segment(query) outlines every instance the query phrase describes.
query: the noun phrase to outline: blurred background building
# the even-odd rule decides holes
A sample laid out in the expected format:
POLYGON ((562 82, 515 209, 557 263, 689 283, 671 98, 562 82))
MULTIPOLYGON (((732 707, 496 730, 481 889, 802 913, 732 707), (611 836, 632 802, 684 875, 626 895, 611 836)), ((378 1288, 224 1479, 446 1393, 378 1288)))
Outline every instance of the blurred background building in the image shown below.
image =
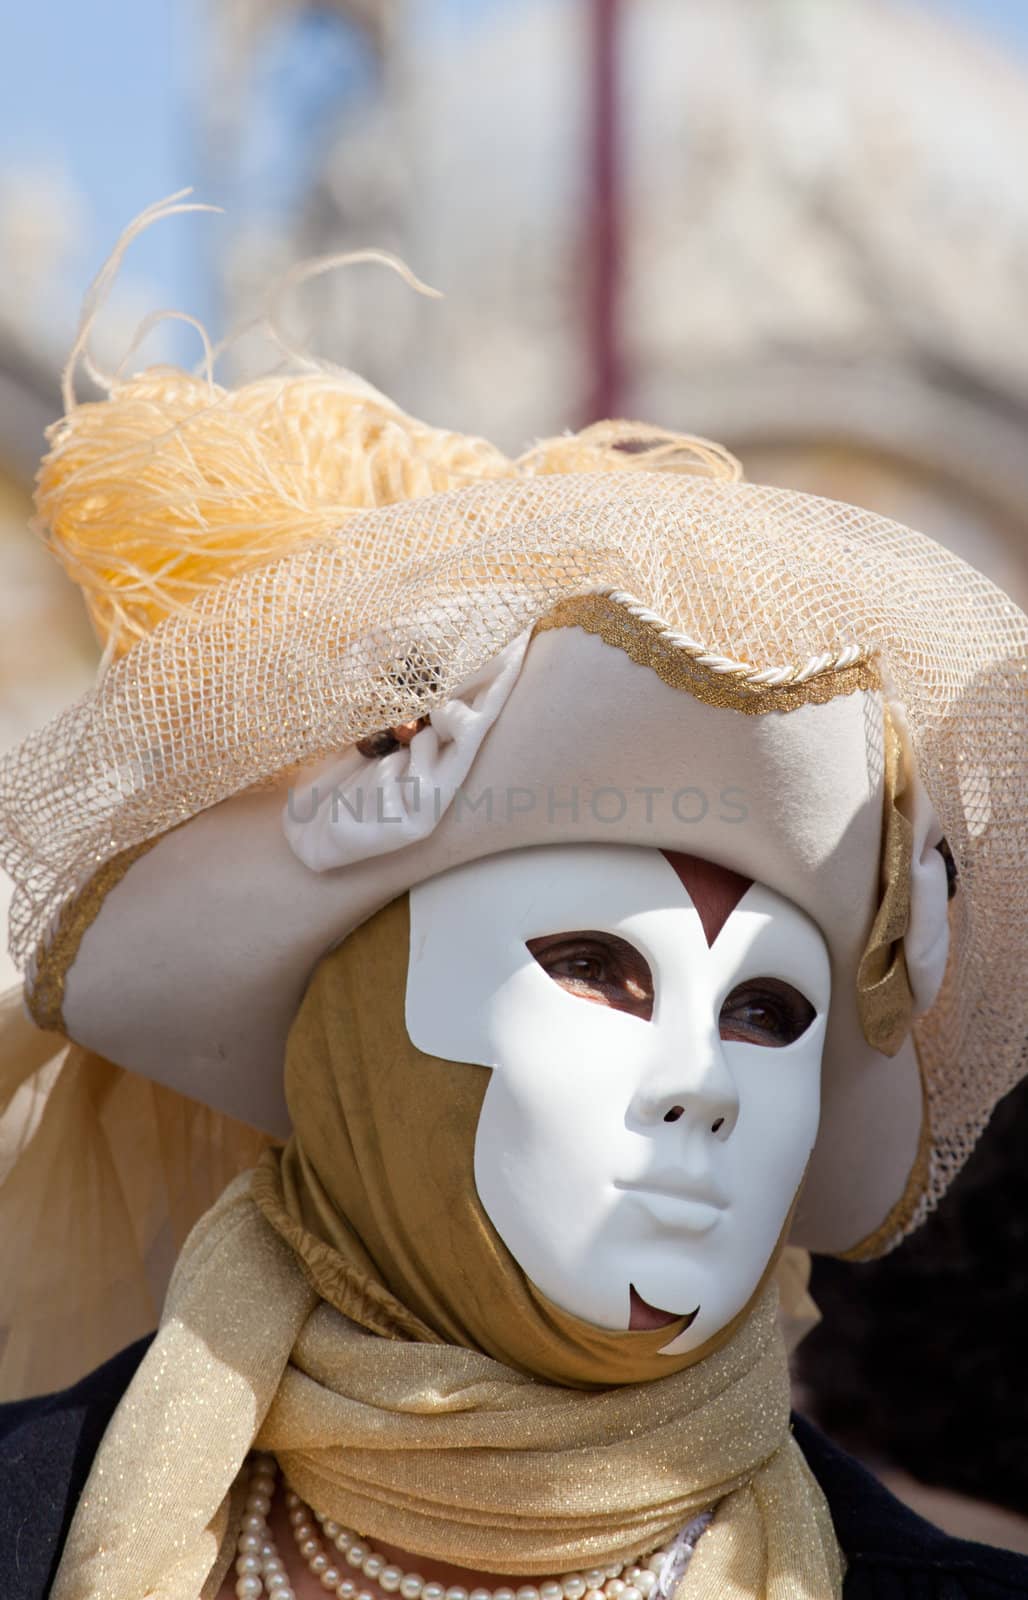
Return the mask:
POLYGON ((982 30, 979 12, 879 0, 522 0, 464 9, 471 22, 412 26, 417 7, 382 6, 364 37, 367 75, 332 117, 309 95, 305 173, 286 212, 264 203, 253 156, 267 132, 253 129, 244 62, 252 85, 301 38, 317 51, 340 50, 347 8, 239 7, 222 90, 212 96, 227 195, 244 178, 249 211, 223 258, 224 302, 236 312, 256 311, 270 275, 299 257, 373 242, 395 250, 447 295, 442 303, 419 298, 373 268, 343 273, 309 291, 296 317, 323 353, 358 368, 415 412, 488 434, 508 448, 599 414, 628 414, 721 437, 743 456, 750 475, 869 503, 951 542, 1024 598, 1028 461, 1023 442, 1028 393, 1028 330, 1018 312, 1028 257, 1028 207, 1021 173, 1028 132, 1028 64, 982 30))
MULTIPOLYGON (((286 308, 291 333, 315 353, 354 368, 428 420, 484 433, 508 449, 601 415, 630 415, 724 439, 753 477, 865 504, 941 538, 1028 604, 1028 324, 1022 305, 1028 266, 1028 9, 1018 0, 153 0, 106 0, 92 7, 56 0, 53 6, 8 9, 0 73, 0 745, 8 745, 88 684, 96 655, 77 599, 26 528, 43 427, 60 412, 59 375, 84 289, 130 216, 185 183, 227 214, 166 222, 133 245, 96 337, 100 361, 115 369, 143 315, 165 305, 198 314, 217 336, 263 312, 272 281, 299 258, 375 245, 398 253, 446 299, 423 299, 380 268, 361 265, 308 284, 286 308)), ((138 358, 195 360, 195 335, 165 324, 138 358)), ((249 376, 269 353, 252 337, 229 352, 226 376, 249 376)))

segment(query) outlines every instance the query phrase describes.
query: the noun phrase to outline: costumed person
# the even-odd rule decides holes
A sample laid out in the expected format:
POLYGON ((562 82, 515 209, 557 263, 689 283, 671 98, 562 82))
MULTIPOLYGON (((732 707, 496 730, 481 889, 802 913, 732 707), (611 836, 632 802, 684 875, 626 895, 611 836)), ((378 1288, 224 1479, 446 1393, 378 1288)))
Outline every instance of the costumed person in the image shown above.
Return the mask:
POLYGON ((38 509, 51 546, 85 594, 106 658, 97 686, 0 766, 3 862, 14 882, 10 937, 32 1023, 11 1005, 3 1023, 0 1260, 4 1392, 34 1395, 0 1412, 4 1600, 180 1600, 337 1595, 340 1600, 828 1600, 835 1596, 1028 1594, 1028 1563, 946 1537, 910 1514, 790 1411, 787 1352, 775 1308, 799 1247, 862 1259, 898 1244, 940 1196, 1025 1061, 1027 620, 997 588, 931 541, 863 510, 744 482, 732 457, 706 442, 616 420, 507 458, 489 444, 422 425, 346 374, 308 370, 231 389, 165 367, 110 381, 106 400, 67 406, 41 470, 38 509))

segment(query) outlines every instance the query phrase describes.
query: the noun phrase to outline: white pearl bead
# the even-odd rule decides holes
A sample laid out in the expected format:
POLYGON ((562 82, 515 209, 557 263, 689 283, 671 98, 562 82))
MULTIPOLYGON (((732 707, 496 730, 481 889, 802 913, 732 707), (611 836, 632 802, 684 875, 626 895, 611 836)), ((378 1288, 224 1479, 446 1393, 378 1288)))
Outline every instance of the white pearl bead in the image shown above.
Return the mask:
POLYGON ((387 1593, 392 1593, 399 1590, 404 1574, 400 1568, 390 1565, 384 1566, 378 1577, 379 1586, 387 1593))
POLYGON ((320 1577, 327 1569, 329 1565, 329 1559, 327 1555, 324 1551, 319 1549, 318 1553, 311 1557, 308 1562, 309 1568, 314 1575, 320 1577))
POLYGON ((263 1585, 259 1577, 248 1575, 241 1578, 236 1582, 235 1591, 238 1600, 258 1600, 263 1590, 263 1585))
POLYGON ((318 1541, 312 1537, 308 1537, 298 1543, 299 1552, 302 1558, 309 1564, 321 1551, 321 1547, 318 1541))
POLYGON ((561 1586, 566 1600, 583 1600, 587 1586, 583 1577, 577 1573, 567 1575, 561 1586))
POLYGON ((584 1574, 585 1582, 590 1589, 602 1589, 607 1577, 605 1570, 601 1569, 591 1569, 584 1574))
POLYGON ((236 1572, 239 1577, 253 1574, 260 1575, 263 1564, 259 1555, 245 1552, 239 1555, 236 1562, 236 1572))
POLYGON ((468 1590, 460 1585, 447 1587, 445 1600, 469 1600, 468 1590))
POLYGON ((617 1596, 621 1595, 626 1586, 621 1578, 616 1576, 612 1576, 605 1585, 605 1593, 609 1600, 617 1600, 617 1596))
POLYGON ((275 1487, 275 1475, 266 1473, 255 1473, 249 1478, 248 1489, 249 1494, 258 1493, 269 1496, 273 1494, 275 1487))
POLYGON ((666 1558, 666 1552, 662 1550, 656 1552, 648 1558, 646 1564, 649 1570, 659 1578, 662 1572, 666 1558))
POLYGON ((321 1575, 320 1580, 323 1588, 331 1592, 336 1592, 338 1584, 341 1579, 341 1574, 338 1568, 329 1565, 321 1575))
POLYGON ((360 1568, 367 1557, 371 1552, 368 1546, 360 1541, 355 1541, 346 1552, 346 1560, 352 1567, 360 1568))
POLYGON ((609 1579, 619 1579, 624 1569, 624 1563, 615 1563, 607 1566, 605 1569, 606 1574, 609 1579))
POLYGON ((329 1518, 321 1519, 321 1526, 324 1533, 327 1538, 334 1541, 338 1537, 342 1530, 341 1525, 337 1522, 329 1518))
POLYGON ((641 1591, 645 1600, 652 1594, 657 1585, 658 1579, 657 1574, 648 1569, 643 1569, 637 1573, 633 1581, 641 1591))
POLYGON ((275 1571, 265 1570, 264 1577, 265 1585, 270 1595, 290 1587, 288 1575, 279 1565, 275 1571))
POLYGON ((541 1600, 563 1600, 563 1590, 562 1585, 558 1582, 550 1581, 539 1586, 539 1591, 541 1600))
POLYGON ((386 1564, 385 1559, 379 1554, 372 1552, 363 1561, 361 1570, 371 1581, 376 1581, 379 1577, 386 1564))
POLYGON ((539 1600, 539 1591, 537 1587, 533 1585, 523 1585, 516 1590, 516 1600, 539 1600))
POLYGON ((366 1589, 362 1589, 358 1591, 357 1600, 377 1600, 377 1597, 370 1591, 366 1589))
POLYGON ((495 1600, 492 1591, 484 1588, 475 1588, 470 1591, 469 1600, 495 1600))
POLYGON ((246 1511, 251 1514, 258 1515, 266 1518, 270 1510, 270 1495, 262 1493, 250 1493, 246 1500, 246 1511))
POLYGON ((403 1600, 421 1600, 422 1593, 425 1585, 422 1576, 416 1573, 405 1574, 401 1583, 399 1592, 403 1600))
POLYGON ((515 1600, 515 1595, 513 1589, 506 1587, 502 1587, 495 1590, 493 1596, 493 1600, 515 1600))
POLYGON ((584 1600, 604 1600, 603 1590, 594 1586, 587 1589, 584 1600))
POLYGON ((425 1583, 422 1593, 422 1600, 445 1600, 445 1587, 437 1582, 425 1583))
POLYGON ((642 1591, 634 1585, 626 1585, 621 1592, 620 1600, 643 1600, 642 1591))
POLYGON ((253 1553, 260 1555, 265 1542, 258 1534, 250 1532, 241 1535, 238 1542, 238 1548, 241 1554, 253 1553))
POLYGON ((355 1600, 357 1592, 357 1584, 351 1579, 347 1578, 343 1578, 337 1586, 337 1594, 340 1600, 355 1600))
POLYGON ((242 1518, 241 1527, 241 1532, 251 1532, 263 1535, 265 1531, 265 1520, 263 1516, 246 1512, 242 1518))

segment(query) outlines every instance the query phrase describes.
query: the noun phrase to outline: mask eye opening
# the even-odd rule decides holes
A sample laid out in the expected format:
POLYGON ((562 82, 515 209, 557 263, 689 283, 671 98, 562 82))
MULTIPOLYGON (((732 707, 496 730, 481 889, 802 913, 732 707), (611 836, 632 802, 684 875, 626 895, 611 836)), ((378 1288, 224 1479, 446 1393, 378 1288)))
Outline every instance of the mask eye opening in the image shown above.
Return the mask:
POLYGON ((796 1042, 809 1030, 817 1015, 816 1009, 801 991, 784 980, 763 976, 744 980, 733 987, 722 1003, 719 1019, 721 1040, 752 1044, 768 1048, 783 1048, 796 1042))
POLYGON ((411 743, 416 734, 429 725, 430 719, 427 715, 375 732, 356 742, 356 748, 361 755, 368 759, 380 759, 411 743))
POLYGON ((526 941, 526 948, 550 979, 572 997, 624 1012, 646 1021, 652 1020, 654 1001, 654 983, 648 960, 633 944, 615 935, 597 930, 577 930, 540 936, 526 941))

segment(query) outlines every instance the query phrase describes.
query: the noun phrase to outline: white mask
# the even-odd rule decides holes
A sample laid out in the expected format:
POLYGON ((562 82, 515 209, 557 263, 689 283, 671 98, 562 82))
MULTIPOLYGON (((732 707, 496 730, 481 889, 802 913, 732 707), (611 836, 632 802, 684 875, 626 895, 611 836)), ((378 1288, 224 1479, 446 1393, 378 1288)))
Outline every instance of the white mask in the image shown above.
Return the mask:
POLYGON ((557 1306, 603 1328, 629 1328, 632 1290, 650 1307, 694 1320, 665 1348, 670 1355, 696 1348, 723 1329, 753 1296, 788 1217, 818 1134, 821 1056, 831 988, 825 940, 806 914, 765 886, 750 884, 709 945, 698 911, 671 861, 656 848, 574 844, 513 851, 458 867, 410 890, 411 943, 406 1005, 406 1028, 415 1047, 433 1056, 493 1068, 475 1135, 474 1169, 479 1199, 495 1230, 529 1279, 557 1306), (533 957, 527 941, 587 930, 624 940, 644 957, 653 978, 649 1020, 569 992, 533 957), (736 986, 756 978, 777 980, 808 1002, 799 1036, 780 1046, 722 1038, 722 1007, 736 986))

